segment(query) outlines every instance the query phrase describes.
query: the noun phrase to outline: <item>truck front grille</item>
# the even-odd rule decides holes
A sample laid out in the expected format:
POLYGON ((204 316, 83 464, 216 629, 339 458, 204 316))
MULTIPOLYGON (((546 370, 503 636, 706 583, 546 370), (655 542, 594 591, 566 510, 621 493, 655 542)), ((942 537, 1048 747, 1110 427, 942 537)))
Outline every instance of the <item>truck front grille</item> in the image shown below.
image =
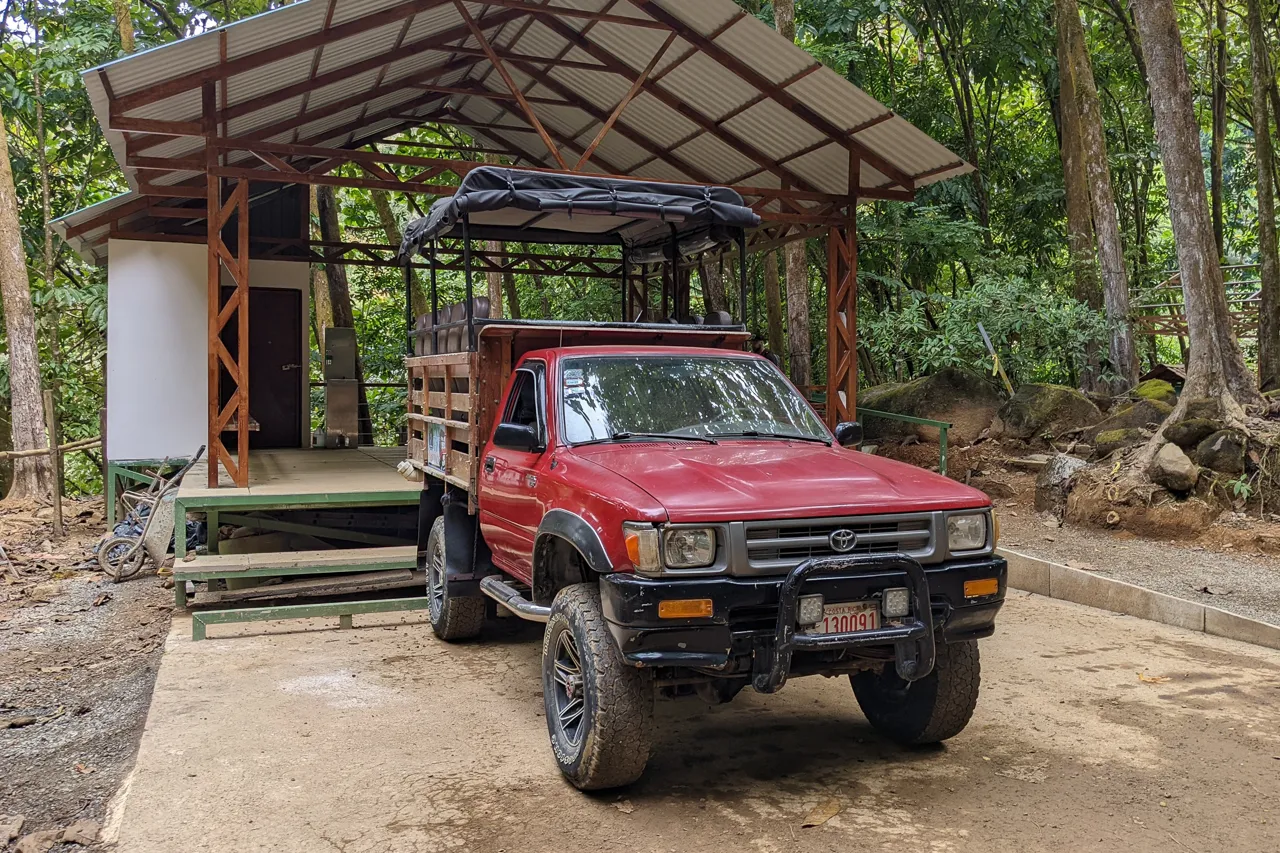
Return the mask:
POLYGON ((843 555, 904 554, 926 563, 931 561, 936 551, 934 514, 930 513, 850 518, 747 522, 744 526, 747 560, 752 574, 785 573, 807 559, 843 555), (851 550, 838 551, 832 544, 833 534, 852 532, 855 539, 851 550))

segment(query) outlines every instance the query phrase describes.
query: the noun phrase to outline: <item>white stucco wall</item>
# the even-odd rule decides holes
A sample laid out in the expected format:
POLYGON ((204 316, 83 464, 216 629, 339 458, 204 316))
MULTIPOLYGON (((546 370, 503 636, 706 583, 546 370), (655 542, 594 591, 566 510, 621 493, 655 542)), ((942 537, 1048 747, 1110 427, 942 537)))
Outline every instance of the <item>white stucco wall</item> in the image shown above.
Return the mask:
MULTIPOLYGON (((205 245, 111 240, 108 247, 107 457, 115 461, 187 456, 207 441, 208 384, 206 250, 205 245)), ((305 263, 257 261, 250 264, 250 286, 301 289, 303 341, 299 364, 308 365, 309 267, 305 263)), ((300 438, 307 435, 308 389, 304 380, 300 438)))

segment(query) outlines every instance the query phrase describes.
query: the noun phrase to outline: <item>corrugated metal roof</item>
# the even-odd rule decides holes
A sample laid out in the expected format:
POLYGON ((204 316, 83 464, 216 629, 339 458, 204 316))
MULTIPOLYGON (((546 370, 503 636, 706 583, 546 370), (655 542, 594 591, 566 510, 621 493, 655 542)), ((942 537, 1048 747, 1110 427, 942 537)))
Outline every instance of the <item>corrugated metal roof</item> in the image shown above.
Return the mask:
MULTIPOLYGON (((504 124, 508 129, 470 128, 475 135, 524 153, 525 164, 554 167, 554 160, 487 59, 452 0, 307 0, 86 71, 84 78, 95 111, 132 186, 138 187, 139 174, 126 157, 125 131, 111 127, 113 101, 117 117, 191 123, 200 121, 202 80, 218 80, 219 108, 248 113, 225 121, 227 135, 333 146, 367 143, 375 129, 393 130, 409 116, 437 115, 446 102, 458 111, 446 124, 504 124), (432 86, 485 88, 508 97, 500 101, 424 91, 424 80, 432 86), (338 35, 322 44, 329 5, 338 35), (225 77, 218 66, 222 43, 235 72, 225 77), (316 75, 325 75, 324 85, 302 94, 316 75), (449 64, 458 68, 438 79, 430 73, 449 64)), ((795 188, 842 196, 848 193, 848 145, 860 145, 921 185, 970 171, 955 155, 901 118, 885 119, 889 110, 830 69, 814 69, 815 59, 728 0, 652 0, 652 4, 686 25, 597 152, 604 162, 642 177, 795 188), (701 37, 771 83, 762 90, 716 55, 692 47, 701 37), (845 133, 828 146, 822 119, 845 133), (816 122, 786 104, 789 97, 821 118, 816 122)), ((671 34, 666 28, 639 27, 569 15, 548 15, 547 9, 574 9, 655 22, 643 8, 649 0, 528 0, 529 10, 471 0, 465 6, 501 53, 615 67, 611 72, 508 60, 509 71, 535 99, 534 111, 556 138, 567 138, 563 158, 572 165, 671 34), (525 70, 547 76, 546 85, 533 81, 525 70), (563 94, 576 103, 553 104, 563 94)), ((204 149, 201 137, 166 137, 140 133, 133 153, 151 157, 195 156, 204 149)), ((897 182, 863 163, 862 188, 888 189, 897 182)), ((188 174, 148 171, 145 182, 159 185, 192 177, 188 174)), ((235 162, 260 167, 260 162, 239 155, 235 162)))

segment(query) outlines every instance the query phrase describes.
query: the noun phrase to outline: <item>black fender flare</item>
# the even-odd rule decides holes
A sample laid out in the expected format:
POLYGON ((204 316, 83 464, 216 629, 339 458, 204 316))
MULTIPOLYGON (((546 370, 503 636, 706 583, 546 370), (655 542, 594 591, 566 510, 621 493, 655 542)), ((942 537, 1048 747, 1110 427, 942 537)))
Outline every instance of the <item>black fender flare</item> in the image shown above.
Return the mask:
POLYGON ((562 509, 552 509, 546 513, 535 536, 535 555, 546 537, 554 537, 566 541, 576 549, 591 570, 600 574, 611 574, 614 569, 596 529, 582 517, 570 511, 562 509))

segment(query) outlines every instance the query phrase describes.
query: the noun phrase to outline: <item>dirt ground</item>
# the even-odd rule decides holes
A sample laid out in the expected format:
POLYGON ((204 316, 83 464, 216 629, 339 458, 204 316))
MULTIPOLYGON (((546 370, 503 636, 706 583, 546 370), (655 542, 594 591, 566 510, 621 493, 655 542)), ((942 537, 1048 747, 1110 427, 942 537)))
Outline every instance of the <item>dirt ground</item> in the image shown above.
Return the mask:
POLYGON ((303 625, 218 627, 213 640, 193 644, 182 620, 169 638, 137 767, 106 829, 122 853, 185 851, 341 851, 355 853, 464 850, 491 853, 601 849, 693 853, 728 850, 844 851, 854 849, 960 851, 1280 849, 1280 653, 1018 593, 1004 612, 998 636, 983 643, 984 692, 971 728, 942 748, 904 751, 880 739, 864 722, 846 680, 798 679, 773 698, 746 693, 732 704, 711 710, 696 700, 659 704, 659 738, 646 777, 624 791, 587 797, 562 782, 550 758, 540 693, 538 626, 456 647, 437 642, 422 623, 339 631, 303 625), (816 811, 831 816, 816 828, 803 826, 816 811))
POLYGON ((69 526, 67 539, 55 539, 47 520, 50 510, 0 508, 0 539, 9 563, 0 570, 0 813, 25 818, 22 834, 67 827, 79 819, 101 823, 109 801, 133 765, 170 616, 172 597, 153 576, 117 586, 87 565, 91 546, 103 530, 102 501, 66 503, 69 526))

